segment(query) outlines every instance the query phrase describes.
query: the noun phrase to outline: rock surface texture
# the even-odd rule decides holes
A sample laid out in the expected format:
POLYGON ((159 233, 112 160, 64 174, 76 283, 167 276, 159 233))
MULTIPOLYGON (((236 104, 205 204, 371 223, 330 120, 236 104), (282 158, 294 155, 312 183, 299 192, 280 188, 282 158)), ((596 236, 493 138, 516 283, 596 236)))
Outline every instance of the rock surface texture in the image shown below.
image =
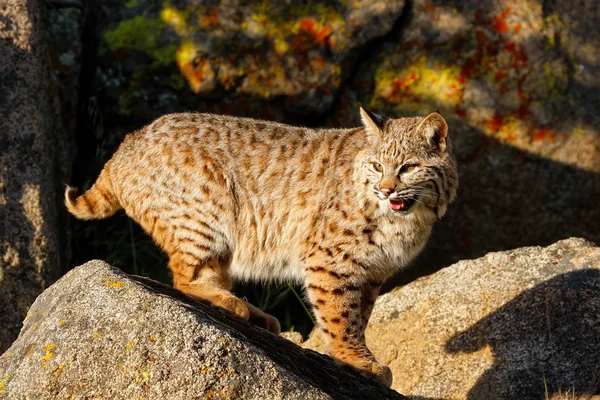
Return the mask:
POLYGON ((59 227, 60 213, 57 208, 61 198, 58 188, 62 184, 63 168, 69 164, 65 161, 63 148, 66 132, 61 126, 62 119, 51 78, 46 41, 45 19, 46 2, 38 0, 2 0, 0 8, 0 247, 0 351, 6 349, 17 336, 28 308, 43 289, 59 276, 62 264, 61 253, 65 245, 59 227))
POLYGON ((98 78, 103 87, 119 89, 105 92, 119 107, 118 112, 136 117, 155 111, 163 114, 166 108, 185 101, 186 95, 231 97, 250 96, 265 102, 273 98, 284 98, 286 108, 299 112, 322 113, 332 106, 343 79, 348 75, 364 46, 372 40, 389 32, 404 7, 404 0, 347 2, 341 1, 275 2, 255 2, 208 0, 201 3, 194 1, 164 2, 160 0, 129 1, 124 7, 121 3, 107 4, 103 10, 107 16, 101 40, 101 57, 98 78))
MULTIPOLYGON (((389 365, 394 375, 393 388, 412 398, 423 399, 543 399, 547 392, 549 398, 589 399, 600 393, 600 248, 581 239, 570 238, 545 248, 531 247, 489 254, 480 259, 461 261, 430 276, 422 278, 382 296, 377 301, 366 334, 368 346, 379 360, 389 365)), ((318 349, 322 347, 318 335, 314 334, 303 346, 318 349)))
POLYGON ((91 261, 73 270, 41 294, 30 309, 19 337, 8 351, 0 357, 0 395, 12 399, 102 398, 107 399, 193 399, 198 398, 233 399, 404 399, 399 394, 335 364, 330 358, 299 347, 285 339, 230 316, 205 304, 197 303, 171 288, 148 279, 129 276, 101 261, 91 261))

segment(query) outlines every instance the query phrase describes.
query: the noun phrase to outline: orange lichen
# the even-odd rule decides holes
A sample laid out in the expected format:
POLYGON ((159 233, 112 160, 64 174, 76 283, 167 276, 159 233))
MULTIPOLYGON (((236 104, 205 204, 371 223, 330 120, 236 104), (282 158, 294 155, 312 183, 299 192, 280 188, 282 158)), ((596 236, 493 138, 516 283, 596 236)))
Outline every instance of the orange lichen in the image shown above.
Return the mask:
POLYGON ((296 35, 291 40, 290 45, 293 51, 297 54, 305 54, 307 51, 316 46, 325 45, 330 48, 333 47, 333 41, 331 40, 332 30, 329 26, 324 26, 314 20, 309 18, 306 18, 299 21, 296 35))
POLYGON ((54 352, 50 351, 56 346, 52 343, 50 343, 44 348, 45 353, 41 361, 43 368, 46 368, 47 364, 48 361, 54 356, 54 352))
POLYGON ((218 24, 219 22, 219 18, 217 12, 217 8, 213 7, 212 7, 208 13, 204 16, 204 23, 203 27, 207 27, 205 28, 211 27, 218 24))
POLYGON ((315 63, 314 63, 317 70, 319 70, 323 69, 326 63, 325 59, 322 57, 318 57, 315 59, 315 63))
POLYGON ((496 133, 499 131, 503 124, 504 117, 498 113, 496 112, 492 118, 486 121, 486 124, 488 128, 491 132, 496 133))
POLYGON ((533 141, 541 141, 547 138, 550 131, 550 127, 544 127, 546 128, 538 129, 534 130, 532 136, 533 141))
POLYGON ((500 70, 502 71, 497 71, 495 75, 495 81, 498 82, 505 78, 507 75, 507 73, 508 72, 500 70))
POLYGON ((509 15, 511 10, 509 6, 504 12, 499 15, 494 17, 494 22, 492 26, 493 30, 499 33, 504 33, 508 32, 509 28, 507 24, 506 23, 506 19, 508 15, 509 15))
POLYGON ((60 362, 57 367, 53 373, 54 376, 57 376, 61 374, 66 369, 66 365, 64 363, 60 362))

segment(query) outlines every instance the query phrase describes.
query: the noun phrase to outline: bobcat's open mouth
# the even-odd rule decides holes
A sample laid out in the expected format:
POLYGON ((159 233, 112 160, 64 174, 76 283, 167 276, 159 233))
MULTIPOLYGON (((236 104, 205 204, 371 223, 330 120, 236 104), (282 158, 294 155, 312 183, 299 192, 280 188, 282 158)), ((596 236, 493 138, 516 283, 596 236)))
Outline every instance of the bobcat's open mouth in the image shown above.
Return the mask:
POLYGON ((393 199, 395 200, 390 199, 390 205, 392 209, 393 210, 397 212, 406 211, 408 211, 412 206, 415 202, 415 199, 393 199))

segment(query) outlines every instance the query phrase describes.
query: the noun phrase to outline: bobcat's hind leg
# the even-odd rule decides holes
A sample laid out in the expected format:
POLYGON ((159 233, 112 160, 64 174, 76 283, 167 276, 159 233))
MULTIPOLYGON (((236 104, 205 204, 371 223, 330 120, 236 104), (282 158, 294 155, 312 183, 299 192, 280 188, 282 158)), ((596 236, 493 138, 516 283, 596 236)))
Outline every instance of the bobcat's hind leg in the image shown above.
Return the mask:
POLYGON ((277 319, 231 293, 231 279, 229 275, 229 260, 213 256, 202 261, 198 260, 193 261, 195 257, 187 253, 182 253, 171 257, 169 264, 173 274, 174 287, 179 290, 197 299, 207 301, 232 313, 241 319, 248 320, 253 323, 276 334, 280 333, 280 325, 277 319))
POLYGON ((201 259, 190 253, 180 253, 182 252, 171 255, 169 265, 173 275, 173 284, 175 288, 199 300, 207 301, 232 313, 238 317, 245 320, 249 320, 251 314, 249 308, 245 302, 234 295, 230 292, 231 284, 231 279, 228 272, 229 265, 229 261, 215 255, 211 255, 201 259))

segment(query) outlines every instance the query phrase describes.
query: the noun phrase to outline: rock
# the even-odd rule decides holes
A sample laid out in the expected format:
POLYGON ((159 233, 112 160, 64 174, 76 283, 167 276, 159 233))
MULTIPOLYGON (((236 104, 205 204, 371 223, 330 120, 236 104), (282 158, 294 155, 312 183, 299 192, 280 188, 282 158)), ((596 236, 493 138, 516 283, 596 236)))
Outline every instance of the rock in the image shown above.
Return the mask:
POLYGON ((281 331, 280 336, 288 340, 297 345, 301 345, 303 343, 303 339, 302 335, 298 332, 282 332, 281 331))
POLYGON ((572 235, 600 243, 600 210, 595 201, 600 195, 600 95, 600 63, 597 56, 600 46, 600 10, 594 0, 576 2, 560 1, 447 1, 437 5, 427 0, 417 0, 411 3, 410 16, 403 25, 402 35, 391 35, 361 64, 347 89, 340 94, 340 105, 329 122, 333 126, 357 126, 359 121, 355 111, 360 103, 389 116, 423 115, 439 108, 448 121, 459 168, 460 186, 457 199, 442 222, 436 226, 432 239, 409 275, 419 276, 462 259, 480 257, 488 252, 533 245, 548 245, 572 235))
POLYGON ((342 81, 348 74, 363 47, 372 40, 388 32, 404 8, 404 0, 380 2, 372 0, 351 3, 339 2, 313 1, 299 5, 293 2, 223 2, 214 0, 199 2, 186 0, 173 3, 154 0, 134 0, 124 3, 109 3, 104 10, 107 17, 102 38, 102 52, 98 80, 103 96, 119 96, 109 104, 118 104, 120 114, 140 117, 156 110, 160 113, 191 96, 203 98, 247 96, 267 102, 279 98, 285 98, 286 108, 302 113, 324 113, 332 106, 342 81))
POLYGON ((65 230, 58 227, 62 212, 57 207, 61 200, 60 192, 68 164, 65 149, 67 132, 62 126, 61 112, 50 73, 46 40, 46 2, 39 0, 3 0, 0 9, 0 101, 0 220, 0 309, 0 351, 5 350, 17 336, 27 310, 40 292, 59 276, 64 261, 61 254, 66 245, 64 234, 65 230))
MULTIPOLYGON (((531 247, 489 254, 479 259, 461 261, 430 276, 424 277, 380 297, 377 301, 366 333, 367 343, 377 359, 389 365, 394 375, 393 388, 412 398, 475 399, 525 399, 558 398, 568 392, 570 398, 585 398, 600 393, 598 370, 600 362, 600 248, 582 239, 570 238, 545 248, 531 247)), ((318 336, 314 336, 303 345, 310 348, 320 348, 318 336)))
POLYGON ((245 321, 239 320, 205 304, 193 301, 174 289, 146 278, 130 276, 100 261, 91 261, 71 271, 40 295, 30 309, 19 337, 8 351, 0 357, 0 393, 10 398, 94 398, 129 399, 136 398, 177 399, 200 398, 233 399, 403 399, 399 394, 335 364, 331 358, 301 348, 245 321))

